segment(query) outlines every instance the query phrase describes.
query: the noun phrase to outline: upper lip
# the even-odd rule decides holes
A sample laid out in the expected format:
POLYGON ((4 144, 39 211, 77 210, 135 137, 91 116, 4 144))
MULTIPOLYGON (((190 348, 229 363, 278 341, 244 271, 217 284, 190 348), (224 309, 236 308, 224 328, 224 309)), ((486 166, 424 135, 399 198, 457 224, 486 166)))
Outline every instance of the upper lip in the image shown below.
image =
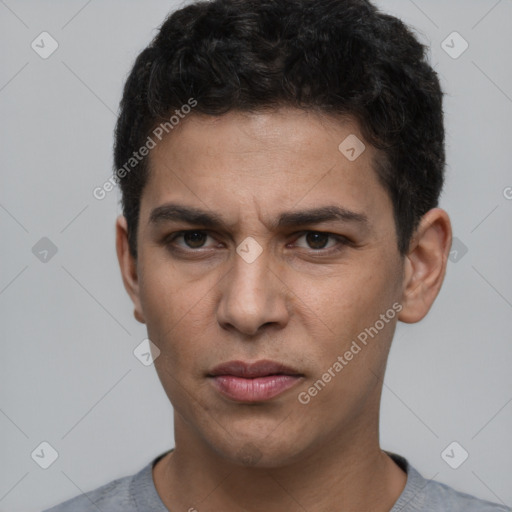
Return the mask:
POLYGON ((252 363, 241 361, 231 361, 218 365, 208 373, 209 377, 224 375, 246 378, 254 378, 272 375, 287 375, 298 376, 303 375, 295 369, 281 363, 269 360, 260 360, 252 363))

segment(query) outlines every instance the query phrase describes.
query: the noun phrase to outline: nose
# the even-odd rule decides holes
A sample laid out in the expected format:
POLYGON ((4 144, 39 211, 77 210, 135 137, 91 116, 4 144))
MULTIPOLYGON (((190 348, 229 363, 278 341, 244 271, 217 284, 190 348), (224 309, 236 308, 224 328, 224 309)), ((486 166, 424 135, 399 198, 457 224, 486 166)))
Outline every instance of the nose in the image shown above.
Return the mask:
POLYGON ((264 329, 273 327, 278 330, 284 327, 289 320, 288 301, 287 296, 289 292, 285 284, 278 278, 276 270, 272 271, 269 264, 270 256, 264 251, 257 259, 249 263, 237 254, 235 254, 233 266, 222 280, 222 291, 217 314, 218 321, 222 328, 229 330, 235 330, 247 336, 254 336, 264 329))

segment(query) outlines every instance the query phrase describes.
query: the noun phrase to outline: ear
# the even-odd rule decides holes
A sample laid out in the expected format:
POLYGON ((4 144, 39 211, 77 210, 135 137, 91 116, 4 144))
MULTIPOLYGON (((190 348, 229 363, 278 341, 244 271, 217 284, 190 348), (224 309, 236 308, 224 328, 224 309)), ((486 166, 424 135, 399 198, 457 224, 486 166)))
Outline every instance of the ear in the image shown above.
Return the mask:
POLYGON ((122 215, 117 218, 116 225, 116 250, 124 285, 134 305, 134 316, 140 323, 145 323, 145 319, 143 313, 140 300, 137 266, 137 261, 130 253, 128 241, 128 232, 126 218, 122 215))
POLYGON ((402 303, 403 308, 398 316, 399 320, 406 323, 416 323, 426 316, 439 292, 444 279, 447 263, 452 241, 452 232, 450 220, 447 213, 438 207, 428 211, 422 218, 409 246, 409 251, 405 258, 402 297, 402 303))

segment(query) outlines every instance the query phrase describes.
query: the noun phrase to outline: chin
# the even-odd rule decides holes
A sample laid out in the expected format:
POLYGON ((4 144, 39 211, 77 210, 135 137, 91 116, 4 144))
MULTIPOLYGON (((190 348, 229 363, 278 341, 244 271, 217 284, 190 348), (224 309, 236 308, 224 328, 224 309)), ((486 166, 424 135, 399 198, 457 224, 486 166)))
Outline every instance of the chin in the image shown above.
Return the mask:
POLYGON ((237 465, 245 467, 266 468, 274 468, 283 467, 294 463, 304 457, 307 451, 307 447, 299 444, 298 441, 304 442, 303 436, 295 438, 289 435, 281 437, 271 436, 266 437, 261 435, 252 437, 245 435, 237 441, 232 436, 219 442, 209 444, 217 454, 231 463, 237 465))

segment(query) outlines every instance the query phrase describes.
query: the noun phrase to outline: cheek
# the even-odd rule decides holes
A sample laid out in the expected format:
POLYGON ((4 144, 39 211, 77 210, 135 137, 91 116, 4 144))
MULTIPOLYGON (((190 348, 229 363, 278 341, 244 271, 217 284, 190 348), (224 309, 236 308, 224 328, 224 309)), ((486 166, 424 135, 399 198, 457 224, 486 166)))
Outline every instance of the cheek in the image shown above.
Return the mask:
POLYGON ((159 333, 171 332, 179 323, 187 321, 187 317, 194 314, 196 310, 201 309, 201 303, 209 289, 208 284, 192 280, 180 268, 173 264, 171 260, 161 255, 161 251, 153 251, 157 254, 152 254, 149 250, 147 254, 141 254, 141 267, 142 271, 139 276, 139 284, 141 303, 148 327, 159 333))
POLYGON ((350 335, 360 326, 373 317, 373 311, 378 309, 382 294, 383 283, 379 281, 379 276, 368 272, 367 268, 352 265, 344 267, 335 273, 320 278, 307 279, 301 278, 296 280, 294 292, 299 299, 298 304, 303 303, 302 307, 310 310, 309 314, 333 336, 346 334, 350 335))
POLYGON ((201 319, 205 317, 199 311, 199 305, 195 307, 187 303, 188 308, 175 305, 175 299, 167 299, 165 308, 162 301, 156 301, 153 305, 154 309, 147 321, 148 337, 160 348, 160 355, 154 362, 155 369, 166 393, 175 410, 185 417, 189 416, 199 404, 203 405, 198 392, 197 384, 203 380, 205 367, 201 362, 205 360, 205 354, 210 353, 208 345, 205 341, 205 324, 201 319))
MULTIPOLYGON (((376 371, 385 360, 396 322, 396 315, 392 307, 396 301, 395 284, 389 277, 389 272, 368 271, 368 264, 365 268, 353 269, 348 273, 331 278, 320 283, 303 283, 302 288, 305 303, 311 323, 309 327, 314 339, 323 340, 322 343, 316 343, 309 348, 316 353, 317 372, 321 374, 328 370, 338 358, 353 350, 347 356, 350 360, 343 374, 352 373, 356 367, 364 366, 376 371), (391 310, 384 322, 380 317, 391 310)), ((354 377, 358 379, 362 377, 354 373, 354 377)), ((299 289, 297 295, 301 293, 299 289)))
POLYGON ((158 370, 170 372, 174 375, 183 374, 183 378, 187 378, 192 371, 200 372, 197 362, 205 359, 205 346, 210 347, 207 339, 205 342, 205 332, 211 332, 210 326, 215 319, 212 301, 215 281, 211 278, 201 279, 193 279, 170 262, 163 262, 148 258, 144 263, 145 272, 139 278, 141 303, 147 326, 148 336, 160 349, 161 355, 155 363, 158 370))

